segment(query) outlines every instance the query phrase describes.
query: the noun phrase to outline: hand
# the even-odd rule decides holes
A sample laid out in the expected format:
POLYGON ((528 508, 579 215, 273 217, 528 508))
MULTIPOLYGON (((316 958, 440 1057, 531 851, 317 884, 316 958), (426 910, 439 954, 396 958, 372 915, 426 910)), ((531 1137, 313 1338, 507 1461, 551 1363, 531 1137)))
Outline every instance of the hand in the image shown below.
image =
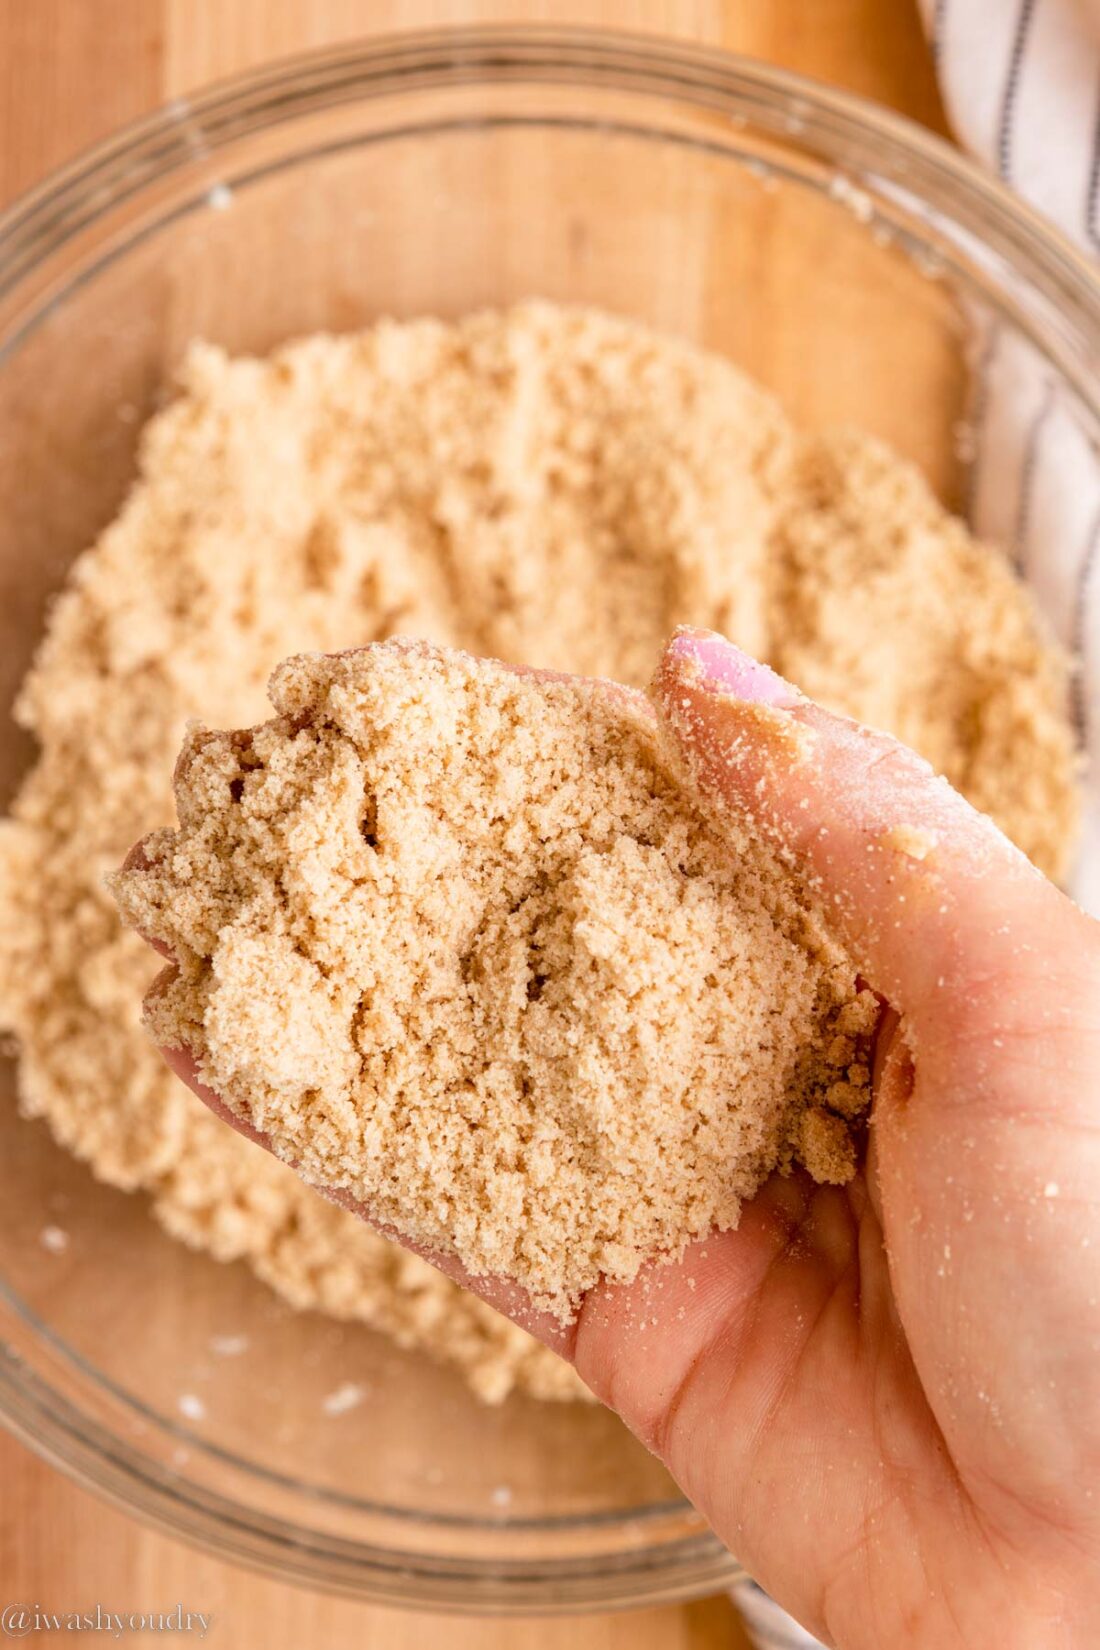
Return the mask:
MULTIPOLYGON (((592 1290, 570 1330, 526 1310, 516 1289, 479 1278, 471 1286, 574 1361, 584 1379, 659 1456, 746 1567, 811 1630, 843 1650, 1043 1650, 1090 1645, 1100 1613, 1100 928, 1041 877, 1002 836, 905 747, 826 713, 717 637, 688 631, 670 644, 656 682, 656 705, 714 815, 745 809, 816 884, 862 974, 891 1004, 878 1040, 867 1168, 843 1190, 776 1175, 744 1210, 738 1230, 695 1243, 677 1266, 649 1265, 633 1285, 592 1290)), ((184 1055, 172 1061, 209 1102, 184 1055)))

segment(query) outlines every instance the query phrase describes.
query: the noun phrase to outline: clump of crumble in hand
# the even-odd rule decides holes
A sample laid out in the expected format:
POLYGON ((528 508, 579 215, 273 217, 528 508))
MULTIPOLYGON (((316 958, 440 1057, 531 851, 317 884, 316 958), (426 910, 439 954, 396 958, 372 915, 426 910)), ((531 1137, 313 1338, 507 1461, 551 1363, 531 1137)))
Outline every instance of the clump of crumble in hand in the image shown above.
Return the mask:
POLYGON ((194 1051, 202 1078, 311 1182, 351 1194, 378 1220, 432 1250, 455 1253, 473 1274, 512 1278, 565 1321, 598 1277, 628 1281, 647 1257, 678 1254, 690 1238, 736 1224, 740 1206, 770 1172, 800 1159, 818 1179, 847 1180, 855 1161, 850 1129, 868 1101, 867 1045, 877 1005, 791 875, 749 828, 706 818, 689 792, 643 695, 604 682, 529 676, 456 652, 399 641, 337 656, 307 655, 284 662, 271 679, 275 719, 246 732, 191 731, 176 776, 179 828, 153 834, 141 862, 112 882, 126 921, 170 947, 179 972, 147 999, 146 1020, 158 1042, 194 1051))

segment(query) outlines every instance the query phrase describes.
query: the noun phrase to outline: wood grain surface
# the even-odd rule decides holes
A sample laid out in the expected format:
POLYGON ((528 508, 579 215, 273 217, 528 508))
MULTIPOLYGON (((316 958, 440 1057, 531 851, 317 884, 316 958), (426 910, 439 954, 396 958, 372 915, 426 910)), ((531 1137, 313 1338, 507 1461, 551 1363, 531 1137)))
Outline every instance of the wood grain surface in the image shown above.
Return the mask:
MULTIPOLYGON (((572 4, 465 4, 458 0, 115 0, 0 0, 0 205, 104 133, 175 95, 276 56, 369 34, 427 24, 528 20, 616 25, 726 46, 850 87, 942 129, 943 120, 913 0, 574 0, 572 4)), ((213 1615, 212 1645, 272 1649, 434 1645, 590 1650, 683 1650, 747 1644, 728 1601, 719 1598, 681 1607, 556 1621, 493 1622, 393 1612, 315 1595, 238 1570, 150 1532, 75 1487, 0 1434, 0 1605, 21 1600, 50 1609, 160 1609, 182 1604, 213 1615)))

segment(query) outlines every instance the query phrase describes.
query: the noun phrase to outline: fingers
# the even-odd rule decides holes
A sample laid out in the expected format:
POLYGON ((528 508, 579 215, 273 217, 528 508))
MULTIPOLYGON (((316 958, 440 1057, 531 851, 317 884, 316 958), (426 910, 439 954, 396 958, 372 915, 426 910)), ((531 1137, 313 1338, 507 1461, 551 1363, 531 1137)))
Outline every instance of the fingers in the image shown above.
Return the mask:
POLYGON ((906 1017, 907 1032, 956 1027, 959 1018, 992 1009, 1000 1019, 1031 1004, 1036 983, 1057 974, 1058 937, 1069 947, 1082 944, 1087 921, 1010 842, 914 753, 891 738, 823 710, 773 673, 713 633, 684 630, 672 638, 652 688, 657 708, 703 798, 717 809, 747 814, 779 851, 804 867, 861 972, 906 1017))

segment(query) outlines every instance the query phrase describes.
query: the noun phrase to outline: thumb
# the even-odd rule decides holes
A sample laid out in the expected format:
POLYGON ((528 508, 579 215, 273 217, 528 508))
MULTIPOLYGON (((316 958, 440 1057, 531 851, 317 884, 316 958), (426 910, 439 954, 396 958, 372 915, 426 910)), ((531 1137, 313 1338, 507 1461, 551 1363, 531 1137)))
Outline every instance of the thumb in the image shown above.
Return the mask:
POLYGON ((1081 1471, 1080 1370, 1097 1318, 1095 1270, 1089 1259, 1098 1161, 1096 1099, 1100 1062, 1100 927, 1040 875, 1006 838, 912 752, 889 737, 824 711, 768 669, 709 632, 681 631, 667 648, 652 691, 657 709, 701 797, 719 818, 726 809, 749 819, 814 889, 858 969, 901 1017, 876 1075, 870 1168, 897 1307, 926 1396, 963 1476, 989 1499, 992 1485, 1005 1486, 998 1509, 1008 1519, 1017 1503, 1053 1509, 1081 1471))
POLYGON ((915 753, 888 736, 827 712, 778 676, 714 633, 681 629, 665 651, 653 688, 654 701, 700 795, 711 808, 747 814, 785 859, 802 867, 859 969, 904 1018, 910 1038, 953 1038, 964 1022, 969 1032, 1012 1023, 1016 1011, 1033 1020, 1036 983, 1050 991, 1062 957, 1067 976, 1077 967, 1089 922, 986 817, 977 812, 915 753))

